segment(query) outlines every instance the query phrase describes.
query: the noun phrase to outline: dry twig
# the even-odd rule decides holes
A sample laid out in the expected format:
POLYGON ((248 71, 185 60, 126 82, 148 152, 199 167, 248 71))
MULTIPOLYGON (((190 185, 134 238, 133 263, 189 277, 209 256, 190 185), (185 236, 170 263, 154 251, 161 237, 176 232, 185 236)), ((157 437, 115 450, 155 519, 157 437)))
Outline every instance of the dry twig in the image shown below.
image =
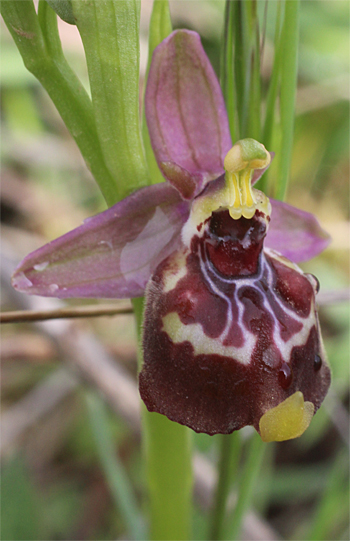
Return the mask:
POLYGON ((54 319, 65 319, 110 316, 125 314, 132 314, 134 310, 130 307, 121 307, 120 305, 100 304, 98 305, 93 305, 73 307, 66 307, 58 309, 48 310, 23 310, 4 312, 0 313, 0 324, 44 321, 54 319))

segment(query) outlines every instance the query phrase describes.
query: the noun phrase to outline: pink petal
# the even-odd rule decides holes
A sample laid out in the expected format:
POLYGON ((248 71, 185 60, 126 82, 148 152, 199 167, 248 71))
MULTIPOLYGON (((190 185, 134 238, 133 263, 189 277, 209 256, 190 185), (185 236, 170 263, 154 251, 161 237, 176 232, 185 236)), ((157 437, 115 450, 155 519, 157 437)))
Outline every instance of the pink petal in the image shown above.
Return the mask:
POLYGON ((273 249, 281 253, 282 255, 295 262, 299 262, 306 261, 314 257, 324 250, 329 244, 331 239, 327 232, 322 229, 319 223, 314 215, 277 200, 271 199, 272 208, 271 221, 265 243, 265 246, 273 249))
POLYGON ((226 110, 220 86, 213 69, 204 51, 197 33, 185 30, 180 30, 174 32, 155 49, 149 74, 145 98, 146 116, 152 144, 158 164, 164 175, 180 192, 184 198, 189 199, 199 192, 206 182, 219 176, 223 171, 223 159, 232 146, 226 110))
POLYGON ((90 297, 113 298, 135 297, 143 295, 146 284, 153 271, 161 261, 179 247, 181 229, 188 216, 188 203, 184 202, 177 191, 171 186, 165 183, 140 189, 111 208, 85 221, 83 225, 44 246, 26 257, 17 268, 13 276, 13 286, 18 290, 31 294, 63 298, 74 297, 90 297))

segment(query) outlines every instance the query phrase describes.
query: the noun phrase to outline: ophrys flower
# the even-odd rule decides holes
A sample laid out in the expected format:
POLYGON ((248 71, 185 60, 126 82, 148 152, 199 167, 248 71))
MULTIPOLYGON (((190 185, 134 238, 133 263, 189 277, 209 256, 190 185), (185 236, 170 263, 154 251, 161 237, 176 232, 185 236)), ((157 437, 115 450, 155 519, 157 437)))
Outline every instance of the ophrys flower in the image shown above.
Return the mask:
POLYGON ((248 424, 255 426, 265 440, 294 438, 304 431, 326 394, 330 380, 315 308, 316 279, 306 275, 293 263, 311 258, 327 245, 329 239, 312 215, 267 197, 251 187, 269 165, 270 155, 263 146, 251 139, 240 141, 232 147, 225 107, 218 82, 195 32, 175 31, 155 50, 146 91, 146 115, 153 148, 160 168, 168 182, 143 188, 99 215, 89 219, 80 227, 27 256, 14 273, 13 284, 18 289, 34 294, 61 297, 134 297, 143 295, 147 286, 144 331, 144 365, 140 375, 140 390, 147 407, 196 430, 213 434, 219 432, 228 433, 248 424))

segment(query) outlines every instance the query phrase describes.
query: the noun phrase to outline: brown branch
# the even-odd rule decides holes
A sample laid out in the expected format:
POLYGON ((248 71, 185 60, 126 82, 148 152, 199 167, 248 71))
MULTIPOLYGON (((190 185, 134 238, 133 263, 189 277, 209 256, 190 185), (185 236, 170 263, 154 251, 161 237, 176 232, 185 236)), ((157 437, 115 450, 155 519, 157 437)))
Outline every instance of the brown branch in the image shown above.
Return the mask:
MULTIPOLYGON (((64 319, 110 316, 128 314, 132 314, 134 310, 130 307, 122 307, 114 305, 104 304, 106 305, 93 305, 74 307, 67 307, 48 311, 34 310, 9 311, 0 313, 0 324, 29 322, 42 321, 54 319, 64 319)), ((320 292, 317 299, 319 306, 349 301, 349 289, 340 289, 320 292)))
POLYGON ((321 306, 333 304, 337 304, 341 302, 348 302, 350 299, 350 291, 347 287, 343 289, 325 290, 319 292, 316 298, 317 304, 321 306))
POLYGON ((73 318, 99 317, 104 316, 111 316, 125 314, 132 314, 134 310, 130 307, 122 307, 114 305, 93 305, 74 307, 68 307, 51 310, 24 310, 4 312, 0 313, 0 324, 11 323, 16 323, 42 321, 54 319, 73 318))

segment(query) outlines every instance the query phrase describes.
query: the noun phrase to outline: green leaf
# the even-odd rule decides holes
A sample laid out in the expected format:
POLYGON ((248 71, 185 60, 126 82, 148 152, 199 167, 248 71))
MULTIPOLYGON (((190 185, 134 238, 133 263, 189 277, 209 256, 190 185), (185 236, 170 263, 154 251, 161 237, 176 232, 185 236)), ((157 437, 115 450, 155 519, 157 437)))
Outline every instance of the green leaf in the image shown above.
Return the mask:
POLYGON ((224 539, 230 539, 234 540, 239 539, 243 519, 251 504, 254 489, 260 470, 266 444, 262 442, 259 434, 254 433, 248 443, 248 448, 245 462, 238 485, 238 495, 236 505, 231 517, 229 517, 227 527, 227 535, 224 539))
POLYGON ((252 38, 252 43, 250 55, 250 68, 251 72, 250 79, 249 100, 248 111, 248 119, 247 132, 248 136, 257 140, 261 140, 260 127, 261 92, 260 85, 260 43, 259 24, 256 11, 256 4, 252 4, 255 8, 254 10, 252 38))
POLYGON ((260 80, 259 43, 255 54, 257 34, 257 26, 258 22, 257 17, 256 0, 236 0, 234 17, 235 25, 235 36, 234 59, 236 90, 237 108, 239 128, 239 138, 253 137, 250 131, 254 123, 254 132, 256 131, 255 124, 260 124, 260 80), (258 76, 258 83, 257 85, 256 73, 258 76), (257 103, 253 102, 257 98, 257 103), (254 110, 249 110, 252 106, 254 110), (256 110, 259 110, 258 116, 256 110))
POLYGON ((3 467, 1 479, 1 539, 6 540, 34 540, 41 539, 42 535, 40 521, 40 504, 38 496, 34 486, 31 481, 26 467, 21 457, 15 457, 3 467))
POLYGON ((235 3, 230 0, 226 0, 224 24, 224 29, 222 39, 220 74, 220 81, 226 106, 229 122, 231 137, 233 142, 236 142, 235 113, 235 95, 234 74, 233 51, 234 28, 235 22, 235 15, 236 11, 235 7, 235 3))
POLYGON ((58 36, 56 15, 46 3, 42 0, 39 6, 39 18, 37 15, 32 0, 15 1, 8 0, 0 3, 1 13, 27 68, 39 81, 48 93, 71 134, 74 138, 88 166, 99 185, 107 201, 112 204, 115 200, 116 191, 113 185, 113 180, 105 164, 97 134, 91 102, 85 90, 78 79, 65 60, 62 51, 58 36))
POLYGON ((172 26, 168 0, 154 0, 149 29, 149 39, 148 60, 147 73, 148 73, 154 49, 172 32, 172 26))
POLYGON ((282 49, 281 72, 280 106, 281 120, 281 146, 279 168, 279 180, 276 190, 276 198, 283 200, 285 195, 289 179, 293 145, 295 105, 295 101, 297 81, 298 53, 299 25, 300 0, 286 0, 285 7, 285 14, 282 33, 281 45, 282 49))
POLYGON ((116 200, 124 197, 129 193, 149 183, 147 168, 143 150, 140 130, 139 101, 139 0, 73 0, 73 10, 77 26, 81 36, 85 52, 90 83, 93 107, 97 130, 104 158, 110 173, 114 178, 118 193, 116 200))
POLYGON ((348 489, 349 461, 348 453, 341 451, 338 455, 330 472, 327 479, 327 483, 317 507, 312 524, 305 538, 311 541, 334 539, 335 530, 346 528, 349 522, 349 494, 348 489))
POLYGON ((71 25, 75 25, 75 19, 73 13, 72 5, 71 0, 46 0, 51 7, 57 14, 62 20, 71 25))
POLYGON ((247 92, 247 40, 245 12, 244 2, 241 0, 237 0, 234 4, 234 10, 233 17, 235 26, 234 33, 234 69, 237 107, 239 134, 240 139, 244 138, 244 127, 246 114, 247 92))
POLYGON ((262 142, 266 148, 270 148, 272 143, 272 137, 275 120, 275 116, 276 100, 278 92, 278 87, 280 79, 282 50, 280 40, 281 12, 281 2, 278 1, 277 8, 274 43, 274 59, 271 77, 269 83, 266 101, 266 109, 265 120, 262 138, 262 142))
MULTIPOLYGON (((265 120, 261 138, 262 142, 268 150, 272 150, 274 128, 276 124, 276 102, 279 88, 281 69, 282 49, 280 39, 281 41, 280 29, 281 25, 282 7, 282 3, 278 1, 277 6, 274 41, 274 58, 271 76, 270 78, 266 100, 266 107, 265 120)), ((259 182, 258 188, 264 192, 268 192, 268 186, 269 170, 262 177, 259 182)))
POLYGON ((104 403, 95 393, 86 392, 86 401, 87 407, 100 461, 113 497, 117 506, 120 510, 128 530, 133 539, 141 541, 145 539, 145 530, 133 491, 131 484, 119 459, 113 441, 110 429, 109 430, 107 410, 104 403))
POLYGON ((215 496, 210 527, 210 534, 208 539, 215 540, 225 539, 224 532, 224 522, 229 491, 235 481, 242 449, 240 433, 235 431, 233 434, 220 434, 220 453, 218 479, 215 496))

